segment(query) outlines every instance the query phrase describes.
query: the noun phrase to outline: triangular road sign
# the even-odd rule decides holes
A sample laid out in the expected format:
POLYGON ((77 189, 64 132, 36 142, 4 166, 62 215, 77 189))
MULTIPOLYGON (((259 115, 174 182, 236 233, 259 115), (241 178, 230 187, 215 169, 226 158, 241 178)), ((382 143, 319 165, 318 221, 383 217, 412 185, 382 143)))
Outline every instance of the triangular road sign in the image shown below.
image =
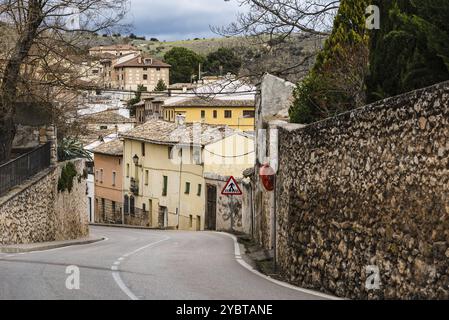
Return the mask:
POLYGON ((226 195, 230 196, 237 195, 241 195, 243 194, 241 190, 234 177, 230 177, 223 190, 222 191, 222 195, 226 195))

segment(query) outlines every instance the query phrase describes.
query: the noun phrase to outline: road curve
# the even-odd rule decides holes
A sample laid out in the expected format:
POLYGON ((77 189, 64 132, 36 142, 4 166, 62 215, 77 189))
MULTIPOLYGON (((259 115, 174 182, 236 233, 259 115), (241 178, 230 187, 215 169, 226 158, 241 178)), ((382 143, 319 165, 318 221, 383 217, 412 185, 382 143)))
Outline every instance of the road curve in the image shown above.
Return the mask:
POLYGON ((295 290, 278 285, 242 267, 235 258, 233 240, 225 234, 208 232, 153 231, 116 228, 92 227, 90 232, 97 236, 104 236, 108 240, 88 245, 69 247, 47 251, 12 255, 0 254, 0 299, 73 300, 110 300, 136 299, 153 300, 291 300, 322 299, 322 296, 295 290), (80 271, 80 289, 67 290, 66 281, 70 274, 66 274, 67 266, 77 266, 80 271))

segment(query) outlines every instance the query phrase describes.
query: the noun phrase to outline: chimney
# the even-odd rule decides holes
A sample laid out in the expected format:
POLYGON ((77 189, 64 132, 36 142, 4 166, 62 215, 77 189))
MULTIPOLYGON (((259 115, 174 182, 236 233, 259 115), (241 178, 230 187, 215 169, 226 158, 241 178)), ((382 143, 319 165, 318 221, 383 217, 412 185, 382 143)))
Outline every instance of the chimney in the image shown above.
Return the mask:
POLYGON ((186 118, 185 115, 181 114, 179 114, 175 116, 175 122, 178 128, 179 127, 185 126, 185 122, 186 118))

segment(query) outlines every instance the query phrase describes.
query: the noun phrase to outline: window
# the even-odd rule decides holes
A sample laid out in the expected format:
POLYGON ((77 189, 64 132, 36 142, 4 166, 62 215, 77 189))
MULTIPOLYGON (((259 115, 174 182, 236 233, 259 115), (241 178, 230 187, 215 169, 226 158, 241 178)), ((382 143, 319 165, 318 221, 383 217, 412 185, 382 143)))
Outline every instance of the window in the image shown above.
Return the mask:
POLYGON ((160 71, 162 69, 158 67, 158 68, 155 69, 158 71, 160 71))
POLYGON ((219 111, 215 110, 213 112, 213 118, 216 119, 218 118, 218 112, 219 111))
POLYGON ((202 192, 202 184, 198 184, 198 189, 197 196, 201 196, 202 192))
POLYGON ((148 75, 146 74, 143 75, 143 80, 148 80, 148 75))
POLYGON ((232 118, 232 111, 230 110, 225 110, 224 112, 225 118, 232 118))
POLYGON ((130 166, 128 163, 126 166, 126 177, 129 178, 130 172, 130 166))
POLYGON ((106 214, 105 207, 105 200, 106 199, 102 198, 101 199, 102 213, 105 218, 105 212, 106 214))
POLYGON ((100 171, 96 170, 95 175, 95 181, 98 182, 99 180, 99 172, 100 171))
POLYGON ((116 186, 116 172, 113 172, 112 175, 112 186, 116 186))
POLYGON ((144 66, 143 71, 147 71, 148 69, 149 68, 145 67, 144 66))
POLYGON ((190 194, 190 185, 192 185, 188 182, 186 182, 185 189, 185 194, 190 194))
POLYGON ((173 155, 173 151, 174 147, 168 147, 168 159, 170 159, 170 160, 174 158, 173 155))
POLYGON ((100 130, 107 130, 108 128, 108 126, 100 126, 100 130))
POLYGON ((149 170, 146 170, 145 173, 145 185, 149 186, 148 185, 149 183, 149 170))
POLYGON ((146 154, 145 150, 146 152, 145 147, 145 143, 141 143, 141 152, 143 157, 145 157, 145 152, 146 154))
POLYGON ((116 209, 116 202, 114 201, 112 201, 112 211, 115 215, 116 209))
POLYGON ((202 164, 201 149, 201 147, 193 147, 193 163, 197 165, 198 165, 202 164))
POLYGON ((201 118, 204 119, 205 119, 206 115, 206 111, 205 110, 201 110, 201 118))
POLYGON ((144 202, 142 205, 142 210, 144 214, 146 211, 146 205, 144 202))
POLYGON ((189 215, 189 225, 191 229, 193 226, 193 216, 191 215, 189 215))
POLYGON ((124 198, 124 214, 128 214, 129 212, 129 199, 128 195, 125 195, 124 198))
POLYGON ((167 196, 168 190, 168 178, 169 177, 165 176, 163 178, 163 187, 162 196, 167 196))
POLYGON ((100 169, 100 183, 103 183, 103 169, 100 169))
POLYGON ((135 214, 135 199, 132 195, 130 198, 129 204, 130 202, 130 214, 133 215, 135 214))
POLYGON ((86 162, 86 169, 88 174, 93 175, 94 173, 94 163, 92 162, 86 162))
POLYGON ((255 118, 255 111, 248 110, 244 110, 243 113, 243 118, 255 118))

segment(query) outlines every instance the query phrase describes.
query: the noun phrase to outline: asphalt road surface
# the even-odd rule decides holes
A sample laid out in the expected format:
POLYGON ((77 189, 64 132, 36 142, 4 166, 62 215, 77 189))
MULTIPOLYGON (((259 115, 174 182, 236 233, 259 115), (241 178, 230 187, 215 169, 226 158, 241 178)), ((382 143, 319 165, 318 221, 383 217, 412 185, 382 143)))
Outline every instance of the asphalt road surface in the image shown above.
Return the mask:
POLYGON ((121 300, 125 299, 168 300, 278 300, 321 299, 326 297, 308 292, 295 290, 272 282, 243 267, 236 259, 233 239, 225 234, 210 232, 153 231, 116 228, 92 227, 90 232, 97 236, 105 236, 107 240, 88 245, 68 247, 46 251, 22 254, 0 254, 0 299, 73 300, 121 300), (69 266, 76 266, 79 271, 79 290, 76 281, 77 271, 69 266))

